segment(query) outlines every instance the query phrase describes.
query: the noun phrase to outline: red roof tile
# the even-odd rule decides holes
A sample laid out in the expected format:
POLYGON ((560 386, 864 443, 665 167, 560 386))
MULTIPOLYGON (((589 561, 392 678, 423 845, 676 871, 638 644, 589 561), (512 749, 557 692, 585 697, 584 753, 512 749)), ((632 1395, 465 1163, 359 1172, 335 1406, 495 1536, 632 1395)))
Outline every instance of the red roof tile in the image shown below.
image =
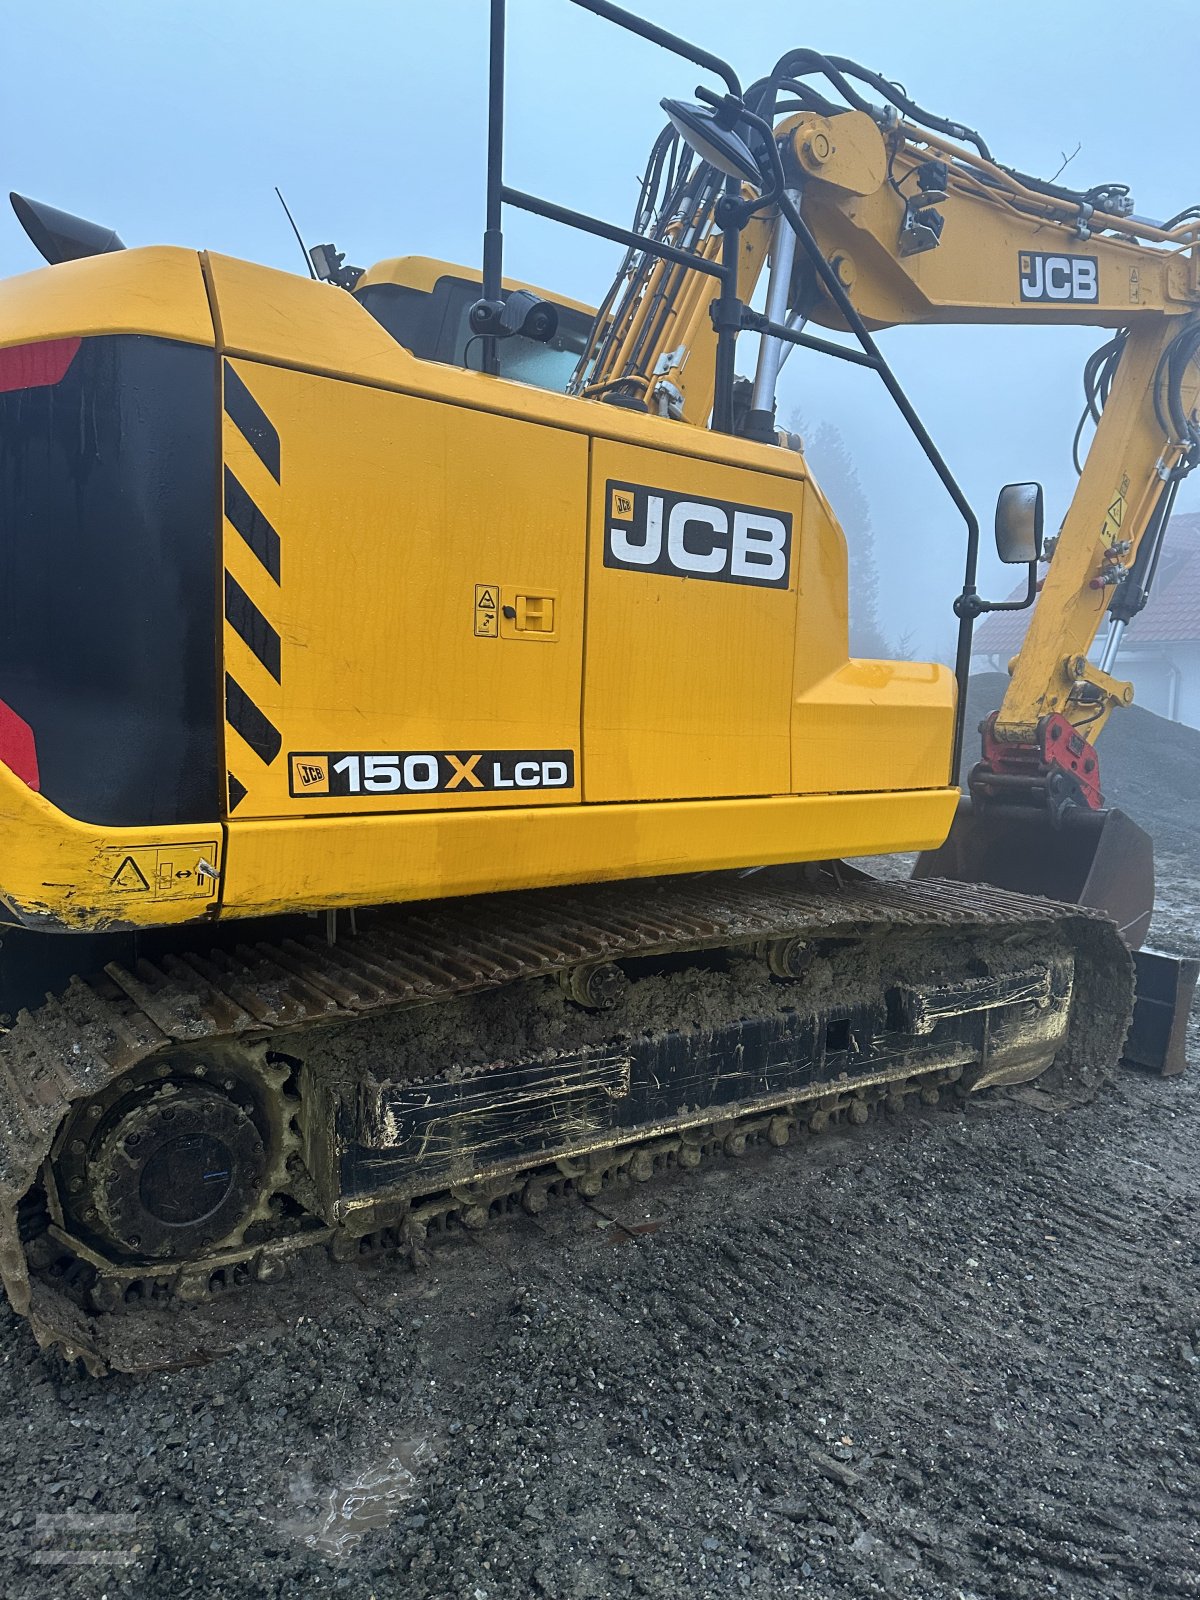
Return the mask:
MULTIPOLYGON (((1128 648, 1136 648, 1149 644, 1200 641, 1200 513, 1176 514, 1171 520, 1151 595, 1144 610, 1131 623, 1126 638, 1128 648)), ((974 645, 976 656, 1011 657, 1022 644, 1032 611, 990 614, 981 619, 974 632, 974 645)), ((1009 598, 1019 598, 1026 588, 1022 582, 1009 598)))

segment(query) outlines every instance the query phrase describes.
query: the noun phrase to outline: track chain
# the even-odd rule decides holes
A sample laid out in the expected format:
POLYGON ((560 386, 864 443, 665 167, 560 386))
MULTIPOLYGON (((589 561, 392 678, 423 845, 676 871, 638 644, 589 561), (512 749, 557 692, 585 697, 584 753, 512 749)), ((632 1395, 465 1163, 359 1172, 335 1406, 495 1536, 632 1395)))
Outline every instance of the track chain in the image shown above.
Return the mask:
MULTIPOLYGON (((773 869, 748 875, 726 874, 485 897, 406 910, 360 914, 360 931, 331 946, 316 936, 108 968, 96 978, 78 978, 34 1012, 23 1011, 0 1041, 0 1277, 16 1310, 29 1316, 38 1341, 81 1357, 96 1372, 114 1363, 92 1319, 65 1293, 29 1273, 22 1237, 22 1211, 68 1109, 134 1069, 183 1045, 289 1039, 311 1027, 440 1001, 594 963, 798 937, 865 939, 898 929, 1008 935, 1071 927, 1075 943, 1095 943, 1099 982, 1116 982, 1111 924, 1083 910, 976 885, 965 905, 961 885, 939 881, 881 882, 832 874, 824 885, 799 869, 773 869)), ((328 1241, 342 1254, 397 1244, 419 1259, 426 1234, 460 1222, 471 1228, 514 1203, 536 1208, 531 1185, 574 1184, 581 1194, 620 1171, 646 1175, 677 1146, 685 1165, 706 1152, 695 1130, 683 1139, 624 1144, 609 1153, 608 1164, 578 1174, 529 1172, 495 1192, 450 1193, 398 1218, 372 1218, 380 1226, 352 1241, 324 1228, 297 1238, 297 1245, 328 1241)), ((713 1126, 709 1143, 742 1136, 780 1142, 785 1122, 800 1123, 800 1107, 785 1114, 713 1126)), ((213 1285, 267 1276, 251 1251, 217 1268, 213 1285)), ((147 1279, 148 1297, 173 1297, 173 1277, 147 1279)), ((863 1095, 851 1093, 839 1113, 854 1117, 863 1095)), ((1128 1020, 1112 1019, 1119 1039, 1128 1020)))

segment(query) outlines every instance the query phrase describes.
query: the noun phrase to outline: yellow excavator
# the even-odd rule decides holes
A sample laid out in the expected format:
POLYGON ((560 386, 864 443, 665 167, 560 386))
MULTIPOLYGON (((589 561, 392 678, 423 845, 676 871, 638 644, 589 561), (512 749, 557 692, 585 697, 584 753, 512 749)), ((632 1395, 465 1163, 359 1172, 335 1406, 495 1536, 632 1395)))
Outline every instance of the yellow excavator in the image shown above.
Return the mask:
MULTIPOLYGON (((631 228, 506 185, 502 169, 504 0, 492 0, 488 213, 481 276, 419 257, 357 270, 332 245, 310 251, 315 282, 209 252, 124 247, 113 233, 18 196, 13 200, 47 266, 0 283, 0 1275, 37 1338, 92 1369, 135 1370, 198 1359, 267 1284, 322 1252, 339 1259, 385 1250, 419 1259, 444 1232, 935 1102, 1031 1081, 1085 1092, 1116 1065, 1135 1005, 1133 952, 1146 934, 1154 889, 1148 841, 1130 820, 1104 809, 1094 741, 1110 712, 1132 698, 1114 672, 1117 648, 1151 581, 1177 485, 1198 457, 1196 351, 1200 344, 1200 212, 1161 223, 1137 216, 1117 183, 1077 193, 1003 167, 981 139, 855 63, 800 50, 744 90, 730 66, 605 0, 576 0, 599 19, 699 64, 712 82, 696 103, 667 100, 631 228), (872 338, 873 330, 912 322, 1092 323, 1113 331, 1084 374, 1095 431, 1062 527, 1044 549, 1036 485, 1008 485, 996 512, 1000 555, 1028 571, 1029 633, 962 800, 957 784, 977 591, 978 521, 872 338), (855 362, 882 378, 965 522, 958 667, 849 657, 846 545, 797 441, 775 426, 778 370, 795 347, 855 362), (501 214, 518 206, 612 240, 625 254, 595 312, 503 276, 501 214), (875 880, 846 858, 925 851, 913 879, 875 880), (1098 665, 1088 657, 1101 622, 1111 620, 1098 665)), ((1177 1063, 1191 968, 1138 954, 1138 1006, 1128 1051, 1177 1063)))

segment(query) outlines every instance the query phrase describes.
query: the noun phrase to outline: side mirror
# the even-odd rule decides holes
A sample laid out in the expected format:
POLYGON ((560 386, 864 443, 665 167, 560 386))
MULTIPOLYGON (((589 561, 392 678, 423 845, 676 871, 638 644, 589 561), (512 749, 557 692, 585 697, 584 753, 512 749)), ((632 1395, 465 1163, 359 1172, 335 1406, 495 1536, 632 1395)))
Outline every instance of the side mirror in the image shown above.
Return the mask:
POLYGON ((1003 563, 1029 565, 1038 561, 1042 548, 1044 521, 1044 504, 1043 489, 1040 483, 1013 483, 1003 487, 998 495, 995 518, 995 539, 998 556, 1003 563))

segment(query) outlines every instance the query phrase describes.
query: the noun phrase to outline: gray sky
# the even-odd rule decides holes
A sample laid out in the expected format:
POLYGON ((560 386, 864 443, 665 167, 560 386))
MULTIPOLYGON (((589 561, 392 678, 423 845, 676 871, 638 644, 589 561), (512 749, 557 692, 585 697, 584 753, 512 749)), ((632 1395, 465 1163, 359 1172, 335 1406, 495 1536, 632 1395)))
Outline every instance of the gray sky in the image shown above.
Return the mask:
MULTIPOLYGON (((356 265, 407 252, 478 263, 483 204, 487 0, 359 0, 352 6, 300 0, 43 0, 39 6, 0 0, 6 63, 2 142, 4 185, 115 227, 127 244, 172 243, 220 250, 293 271, 302 261, 271 188, 279 183, 310 243, 333 239, 356 265)), ((1079 144, 1065 176, 1082 187, 1109 179, 1131 184, 1140 213, 1163 217, 1200 198, 1193 111, 1200 20, 1190 0, 1157 0, 1151 26, 1118 0, 1012 0, 1002 5, 927 0, 918 8, 875 0, 818 9, 768 0, 640 0, 642 13, 729 57, 747 82, 800 44, 850 56, 901 81, 923 105, 982 130, 1000 160, 1048 177, 1079 144)), ((664 93, 690 96, 701 73, 561 0, 510 0, 507 181, 626 224, 664 93)), ((1048 488, 1047 524, 1057 525, 1074 482, 1068 447, 1081 404, 1080 366, 1104 335, 1096 330, 911 329, 885 335, 885 350, 988 527, 997 486, 1010 479, 1040 478, 1048 488)), ((799 351, 786 369, 779 410, 835 423, 854 456, 873 510, 889 631, 933 653, 946 647, 961 568, 961 526, 873 376, 799 351)), ((515 212, 506 221, 506 266, 512 274, 594 302, 615 267, 617 249, 515 212)), ((27 271, 39 260, 6 207, 0 218, 0 273, 27 271)), ((989 563, 983 577, 993 592, 1010 587, 1009 574, 989 563)), ((1200 509, 1200 491, 1186 484, 1179 509, 1200 509)), ((752 371, 751 340, 738 364, 752 371)))

